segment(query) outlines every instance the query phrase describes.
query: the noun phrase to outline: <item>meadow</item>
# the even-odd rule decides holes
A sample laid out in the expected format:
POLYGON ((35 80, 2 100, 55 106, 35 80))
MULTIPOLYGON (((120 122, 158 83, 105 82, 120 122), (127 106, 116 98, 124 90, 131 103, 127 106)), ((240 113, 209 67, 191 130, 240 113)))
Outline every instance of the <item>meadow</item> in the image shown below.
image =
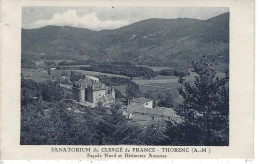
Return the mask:
POLYGON ((40 67, 33 69, 29 69, 23 68, 21 69, 22 77, 23 78, 27 79, 31 79, 37 82, 43 82, 47 80, 50 80, 55 79, 59 77, 63 74, 71 75, 70 74, 70 72, 73 71, 80 72, 80 73, 89 75, 94 76, 99 76, 104 75, 110 77, 114 77, 129 78, 129 77, 121 75, 112 74, 108 73, 104 73, 92 71, 74 70, 75 69, 65 70, 55 70, 51 71, 51 77, 48 76, 48 72, 47 69, 40 67))
POLYGON ((138 66, 149 68, 153 70, 154 71, 160 71, 166 69, 174 69, 170 67, 157 67, 153 66, 141 65, 135 65, 138 66))
POLYGON ((28 69, 22 68, 21 71, 22 75, 20 76, 25 79, 31 79, 37 82, 43 82, 47 80, 48 80, 52 79, 48 76, 48 73, 46 69, 42 68, 32 69, 28 69))
MULTIPOLYGON (((178 83, 178 81, 179 77, 175 76, 168 76, 158 75, 150 79, 146 79, 142 77, 133 77, 132 80, 134 82, 138 85, 142 95, 141 96, 149 95, 155 99, 157 99, 161 96, 165 97, 166 93, 170 93, 173 95, 174 101, 178 103, 182 101, 183 100, 181 96, 180 96, 178 92, 178 88, 182 86, 178 83)), ((40 67, 33 69, 26 69, 22 68, 22 77, 26 79, 32 79, 36 81, 37 82, 43 82, 47 80, 54 80, 65 74, 66 75, 70 75, 70 72, 73 71, 80 72, 80 73, 98 77, 99 76, 106 76, 110 78, 113 77, 125 78, 130 79, 130 77, 122 75, 113 74, 109 73, 105 73, 92 71, 81 70, 75 69, 75 65, 71 66, 67 65, 63 67, 70 67, 70 69, 68 69, 62 70, 58 69, 51 71, 51 75, 49 78, 48 74, 47 69, 40 67)), ((113 86, 113 88, 119 90, 123 96, 126 96, 126 84, 122 84, 122 85, 113 86)), ((184 77, 187 81, 191 82, 195 80, 195 73, 193 72, 189 69, 189 75, 184 77)), ((150 69, 157 70, 164 69, 167 67, 153 67, 149 66, 150 69)), ((219 72, 216 74, 221 77, 222 77, 226 74, 219 72)), ((88 65, 84 65, 87 66, 88 68, 88 65)))

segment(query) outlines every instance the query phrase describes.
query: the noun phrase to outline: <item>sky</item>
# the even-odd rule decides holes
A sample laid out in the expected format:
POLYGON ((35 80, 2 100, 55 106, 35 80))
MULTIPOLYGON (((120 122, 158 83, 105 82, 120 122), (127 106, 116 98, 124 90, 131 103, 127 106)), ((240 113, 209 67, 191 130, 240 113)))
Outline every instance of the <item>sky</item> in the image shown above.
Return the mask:
POLYGON ((89 29, 94 31, 98 31, 106 29, 114 29, 122 27, 142 20, 153 18, 171 19, 180 18, 188 18, 205 20, 218 15, 228 12, 230 8, 218 7, 219 8, 213 7, 202 8, 200 7, 165 7, 116 7, 110 6, 112 7, 23 7, 22 14, 22 28, 31 29, 43 27, 49 25, 65 26, 69 26, 89 29))

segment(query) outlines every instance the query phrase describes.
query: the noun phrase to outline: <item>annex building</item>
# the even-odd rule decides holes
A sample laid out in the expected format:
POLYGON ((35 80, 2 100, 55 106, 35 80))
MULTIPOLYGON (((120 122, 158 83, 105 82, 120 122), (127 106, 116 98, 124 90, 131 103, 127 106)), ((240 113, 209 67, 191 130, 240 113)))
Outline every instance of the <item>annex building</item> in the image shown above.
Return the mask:
POLYGON ((173 121, 177 123, 178 123, 182 122, 182 118, 171 108, 161 107, 153 107, 153 100, 148 99, 143 97, 141 97, 131 101, 126 110, 124 113, 129 120, 143 124, 148 124, 155 121, 173 121))

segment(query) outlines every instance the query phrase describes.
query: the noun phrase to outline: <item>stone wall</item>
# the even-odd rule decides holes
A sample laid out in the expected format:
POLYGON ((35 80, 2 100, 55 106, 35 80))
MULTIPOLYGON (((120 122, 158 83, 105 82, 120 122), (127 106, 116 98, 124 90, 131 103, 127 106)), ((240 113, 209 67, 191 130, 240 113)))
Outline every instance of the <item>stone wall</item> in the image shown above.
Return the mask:
POLYGON ((97 104, 106 93, 106 90, 99 90, 97 91, 93 91, 93 103, 96 104, 97 104))

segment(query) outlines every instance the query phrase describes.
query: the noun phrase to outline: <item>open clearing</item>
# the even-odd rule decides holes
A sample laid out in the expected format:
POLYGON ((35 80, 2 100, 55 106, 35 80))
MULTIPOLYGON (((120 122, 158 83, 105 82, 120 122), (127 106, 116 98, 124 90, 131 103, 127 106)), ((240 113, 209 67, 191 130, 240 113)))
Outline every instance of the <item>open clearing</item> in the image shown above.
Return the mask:
POLYGON ((109 77, 117 77, 126 78, 130 78, 130 77, 122 75, 112 74, 108 73, 104 73, 92 71, 78 70, 74 70, 72 71, 81 72, 83 74, 88 74, 89 75, 96 76, 105 75, 109 77))
POLYGON ((143 88, 144 91, 152 90, 156 89, 165 90, 175 90, 178 85, 179 87, 178 81, 178 77, 168 76, 157 76, 149 80, 148 79, 134 78, 133 81, 141 87, 139 88, 143 88))
POLYGON ((61 62, 63 61, 70 62, 74 62, 71 60, 38 60, 40 61, 35 61, 36 66, 44 66, 44 62, 46 61, 47 62, 55 62, 56 66, 57 65, 61 62))
POLYGON ((154 71, 160 71, 164 69, 174 69, 170 67, 158 67, 143 65, 135 65, 138 66, 149 68, 153 70, 154 71))
POLYGON ((43 82, 47 80, 50 80, 51 78, 50 79, 47 72, 44 68, 30 69, 26 69, 22 68, 21 70, 22 74, 22 78, 27 79, 31 79, 37 82, 43 82))
POLYGON ((168 83, 174 83, 178 82, 178 78, 174 78, 172 79, 164 79, 152 80, 154 79, 148 80, 144 80, 146 79, 140 80, 133 80, 136 84, 140 85, 144 85, 155 84, 159 83, 163 84, 168 83))
POLYGON ((22 73, 22 78, 29 79, 31 79, 37 82, 43 82, 47 80, 50 80, 55 77, 58 77, 62 74, 60 73, 65 73, 70 74, 71 71, 82 72, 80 73, 94 76, 99 76, 104 75, 109 77, 113 77, 130 78, 126 76, 113 74, 105 73, 91 71, 77 70, 53 70, 51 73, 52 78, 48 76, 48 72, 43 68, 29 69, 25 69, 23 68, 21 69, 22 73))

